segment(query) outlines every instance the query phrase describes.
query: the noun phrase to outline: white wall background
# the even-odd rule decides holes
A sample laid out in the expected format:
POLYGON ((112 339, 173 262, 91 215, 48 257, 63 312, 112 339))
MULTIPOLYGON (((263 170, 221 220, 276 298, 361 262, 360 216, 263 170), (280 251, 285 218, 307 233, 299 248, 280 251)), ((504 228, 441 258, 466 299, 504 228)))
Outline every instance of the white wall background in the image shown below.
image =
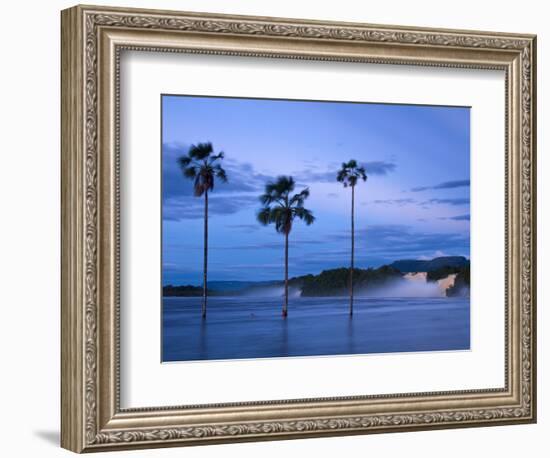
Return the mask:
MULTIPOLYGON (((69 452, 58 448, 59 426, 59 219, 59 96, 59 10, 73 5, 70 1, 52 0, 4 3, 2 7, 0 93, 0 206, 2 218, 0 226, 0 344, 2 363, 0 371, 0 425, 3 432, 1 449, 4 456, 69 456, 69 452)), ((347 0, 332 2, 289 0, 254 1, 192 0, 168 1, 116 0, 117 6, 128 6, 392 24, 537 33, 538 37, 539 214, 539 294, 539 424, 531 425, 318 439, 265 443, 238 444, 150 451, 119 452, 129 456, 166 456, 211 457, 220 456, 263 457, 311 455, 326 456, 424 456, 462 457, 467 456, 544 456, 550 430, 550 398, 547 394, 548 353, 544 348, 549 341, 544 331, 550 331, 550 314, 546 310, 550 250, 544 233, 550 230, 549 210, 544 208, 550 187, 543 182, 543 176, 550 174, 550 161, 544 153, 549 143, 542 128, 549 123, 550 97, 544 82, 550 78, 546 45, 550 38, 545 2, 508 0, 446 2, 422 0, 410 1, 362 2, 347 0)), ((95 0, 96 4, 116 4, 109 2, 95 0)))

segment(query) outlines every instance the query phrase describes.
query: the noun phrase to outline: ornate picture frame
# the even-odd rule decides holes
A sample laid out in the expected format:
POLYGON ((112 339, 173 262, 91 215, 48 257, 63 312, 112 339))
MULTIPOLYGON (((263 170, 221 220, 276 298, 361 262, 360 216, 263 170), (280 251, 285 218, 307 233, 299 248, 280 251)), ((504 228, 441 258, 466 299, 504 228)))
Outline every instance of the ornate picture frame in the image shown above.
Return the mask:
POLYGON ((61 359, 62 363, 61 446, 76 452, 83 452, 245 441, 270 440, 401 431, 527 423, 536 422, 536 36, 528 35, 344 23, 86 6, 78 6, 62 11, 62 250, 61 359), (119 127, 120 53, 125 50, 257 57, 504 70, 506 77, 506 139, 506 211, 505 232, 506 271, 505 388, 449 392, 404 393, 376 396, 350 396, 274 401, 128 409, 120 408, 119 295, 119 127))

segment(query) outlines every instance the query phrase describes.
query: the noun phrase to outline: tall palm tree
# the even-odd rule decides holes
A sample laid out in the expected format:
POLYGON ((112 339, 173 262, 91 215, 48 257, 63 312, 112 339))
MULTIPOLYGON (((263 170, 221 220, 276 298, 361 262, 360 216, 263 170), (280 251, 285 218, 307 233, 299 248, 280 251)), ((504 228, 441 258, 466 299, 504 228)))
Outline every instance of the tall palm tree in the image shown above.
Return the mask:
POLYGON ((350 304, 349 311, 351 317, 353 314, 353 282, 354 260, 354 211, 355 191, 355 187, 360 180, 366 181, 367 177, 365 169, 357 164, 356 160, 352 159, 346 163, 342 163, 342 167, 337 173, 336 178, 338 182, 343 183, 344 187, 351 187, 351 259, 349 277, 349 284, 350 304))
POLYGON ((207 142, 205 143, 199 143, 190 147, 187 155, 178 158, 178 162, 184 177, 194 180, 194 196, 199 197, 204 196, 204 254, 203 277, 203 290, 202 317, 206 318, 207 300, 207 276, 208 254, 208 193, 214 189, 215 179, 218 178, 223 182, 227 182, 227 176, 225 171, 221 166, 220 162, 224 157, 224 152, 214 153, 212 143, 207 142))
POLYGON ((269 182, 265 187, 265 193, 259 198, 264 206, 258 213, 257 218, 261 224, 266 225, 273 223, 277 232, 285 235, 285 269, 284 292, 284 302, 282 312, 282 316, 286 319, 288 312, 288 261, 289 235, 291 231, 293 222, 295 218, 303 220, 308 226, 314 222, 315 218, 310 210, 304 208, 304 202, 309 196, 309 189, 307 188, 296 194, 292 195, 295 187, 295 180, 290 176, 279 176, 275 182, 269 182))

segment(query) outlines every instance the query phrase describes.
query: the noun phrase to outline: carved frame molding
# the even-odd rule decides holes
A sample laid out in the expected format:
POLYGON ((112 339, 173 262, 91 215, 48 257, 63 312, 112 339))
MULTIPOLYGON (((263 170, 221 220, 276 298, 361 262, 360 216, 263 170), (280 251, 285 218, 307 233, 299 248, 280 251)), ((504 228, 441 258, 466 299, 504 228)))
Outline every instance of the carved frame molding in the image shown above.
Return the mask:
POLYGON ((78 6, 62 11, 62 446, 77 452, 114 449, 289 438, 529 422, 536 421, 536 339, 535 316, 536 310, 535 79, 535 36, 282 19, 78 6), (263 57, 499 69, 506 71, 507 222, 507 262, 506 389, 279 401, 217 405, 121 410, 119 405, 118 302, 118 188, 119 56, 123 49, 157 52, 186 52, 263 57), (345 405, 350 413, 337 414, 345 405))

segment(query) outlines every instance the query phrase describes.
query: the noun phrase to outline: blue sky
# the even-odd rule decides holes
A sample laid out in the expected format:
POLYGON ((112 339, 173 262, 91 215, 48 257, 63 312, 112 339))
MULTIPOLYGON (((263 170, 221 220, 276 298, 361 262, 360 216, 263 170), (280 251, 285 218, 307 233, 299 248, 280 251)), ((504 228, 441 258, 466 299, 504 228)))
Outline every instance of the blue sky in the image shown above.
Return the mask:
POLYGON ((308 227, 297 221, 290 235, 289 276, 296 276, 349 265, 351 191, 334 180, 341 162, 354 159, 365 166, 369 179, 356 187, 356 267, 378 266, 400 259, 428 259, 443 255, 470 255, 470 108, 453 107, 201 97, 164 95, 162 99, 163 257, 163 284, 202 284, 203 199, 192 196, 192 181, 183 177, 176 161, 194 143, 211 141, 216 152, 225 151, 223 165, 228 175, 228 183, 217 183, 209 198, 209 280, 262 280, 283 279, 283 238, 272 226, 264 227, 257 223, 256 214, 261 205, 258 199, 266 183, 280 175, 292 175, 297 182, 296 193, 308 186, 311 194, 305 205, 316 217, 315 223, 308 227))

